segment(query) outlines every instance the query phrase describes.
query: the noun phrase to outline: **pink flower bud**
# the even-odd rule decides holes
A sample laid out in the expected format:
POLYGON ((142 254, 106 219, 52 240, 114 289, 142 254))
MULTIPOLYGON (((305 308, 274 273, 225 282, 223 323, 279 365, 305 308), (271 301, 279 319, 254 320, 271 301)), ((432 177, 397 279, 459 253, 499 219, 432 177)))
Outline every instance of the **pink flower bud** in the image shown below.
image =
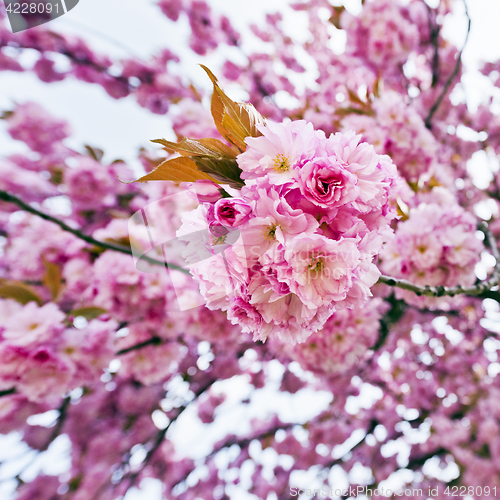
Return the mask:
POLYGON ((249 219, 252 209, 248 203, 242 199, 232 198, 219 199, 215 205, 215 219, 225 226, 230 227, 236 227, 241 225, 249 219))

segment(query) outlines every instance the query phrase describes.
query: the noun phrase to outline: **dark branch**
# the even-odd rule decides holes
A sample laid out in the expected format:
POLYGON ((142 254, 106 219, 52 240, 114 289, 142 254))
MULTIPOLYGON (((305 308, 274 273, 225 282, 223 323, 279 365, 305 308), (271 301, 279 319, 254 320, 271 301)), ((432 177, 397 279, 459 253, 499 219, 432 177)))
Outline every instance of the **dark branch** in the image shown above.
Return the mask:
POLYGON ((63 401, 59 408, 58 407, 59 415, 56 424, 52 432, 48 441, 41 451, 43 451, 47 449, 54 439, 58 437, 61 431, 67 416, 67 411, 69 407, 71 400, 70 396, 67 396, 63 401))
MULTIPOLYGON (((132 250, 126 246, 97 240, 91 236, 84 234, 80 230, 72 228, 64 222, 27 204, 20 199, 0 189, 0 200, 14 204, 23 210, 38 216, 57 225, 62 229, 76 236, 86 242, 101 248, 115 251, 133 256, 132 250)), ((140 257, 151 264, 158 265, 171 269, 180 271, 189 275, 189 271, 174 264, 161 261, 145 256, 140 257)))
POLYGON ((465 0, 463 1, 468 22, 466 37, 461 51, 459 52, 454 69, 450 76, 445 83, 445 84, 441 93, 429 111, 428 115, 425 120, 425 126, 430 130, 432 126, 432 119, 434 115, 437 111, 449 89, 456 77, 458 76, 462 62, 462 55, 468 41, 469 36, 471 27, 471 19, 468 10, 467 5, 465 0))
POLYGON ((437 297, 446 296, 452 297, 461 294, 470 296, 483 298, 490 297, 498 300, 500 297, 500 293, 490 290, 499 284, 500 276, 500 256, 495 239, 485 223, 484 222, 479 225, 479 229, 484 232, 487 244, 490 248, 496 262, 493 274, 489 279, 481 282, 474 286, 465 288, 461 286, 451 287, 438 286, 434 287, 416 285, 406 280, 391 277, 383 275, 379 278, 378 283, 382 283, 392 287, 396 287, 414 292, 419 296, 437 297))
POLYGON ((439 42, 440 26, 436 20, 436 10, 431 8, 424 2, 428 10, 429 16, 428 21, 429 30, 430 42, 434 50, 433 54, 433 58, 431 63, 432 71, 432 80, 431 87, 435 87, 439 81, 440 75, 439 47, 439 42))
POLYGON ((172 425, 186 409, 204 393, 215 383, 216 379, 212 379, 199 389, 196 392, 194 398, 188 403, 180 407, 179 408, 176 414, 170 421, 166 427, 158 432, 154 440, 151 448, 149 449, 140 469, 128 476, 129 480, 127 490, 133 486, 141 473, 146 467, 154 455, 161 445, 168 431, 172 425))
POLYGON ((375 344, 370 348, 374 351, 377 351, 384 345, 389 333, 390 328, 393 324, 397 323, 408 307, 405 302, 401 300, 397 300, 393 294, 385 300, 390 304, 391 307, 384 315, 380 322, 379 336, 375 344))
POLYGON ((149 345, 158 345, 162 343, 162 339, 159 337, 154 337, 142 342, 120 350, 115 354, 118 355, 122 355, 135 350, 138 350, 145 347, 149 345))

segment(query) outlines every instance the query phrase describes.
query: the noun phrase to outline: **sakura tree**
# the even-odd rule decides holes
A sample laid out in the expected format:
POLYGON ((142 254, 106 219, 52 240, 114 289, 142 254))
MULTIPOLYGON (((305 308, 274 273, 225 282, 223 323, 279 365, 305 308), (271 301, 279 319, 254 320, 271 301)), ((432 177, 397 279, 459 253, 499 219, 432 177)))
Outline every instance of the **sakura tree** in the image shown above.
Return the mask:
POLYGON ((0 70, 34 75, 47 84, 73 79, 100 87, 114 100, 133 99, 150 113, 169 117, 176 141, 162 138, 163 130, 137 153, 142 172, 121 160, 103 161, 106 145, 70 147, 71 126, 34 99, 1 111, 10 138, 25 144, 24 153, 4 155, 0 161, 0 432, 25 453, 24 459, 1 450, 0 492, 18 500, 101 500, 153 498, 150 487, 166 499, 446 498, 493 499, 500 495, 499 279, 500 189, 496 155, 500 152, 499 61, 484 62, 481 71, 486 91, 476 108, 469 107, 463 85, 462 50, 443 35, 443 27, 458 11, 466 20, 465 45, 472 23, 464 0, 365 0, 356 13, 328 0, 297 1, 288 6, 305 27, 293 34, 285 27, 284 12, 268 12, 265 23, 239 34, 233 21, 203 0, 159 0, 156 15, 190 25, 189 51, 197 55, 212 89, 207 93, 184 76, 174 41, 147 60, 113 58, 93 50, 85 40, 55 32, 50 23, 12 35, 0 8, 0 70), (478 152, 491 161, 489 186, 482 190, 470 159, 478 152), (67 452, 67 469, 53 473, 45 465, 63 445, 67 452), (244 103, 230 97, 234 90, 248 93, 244 103))

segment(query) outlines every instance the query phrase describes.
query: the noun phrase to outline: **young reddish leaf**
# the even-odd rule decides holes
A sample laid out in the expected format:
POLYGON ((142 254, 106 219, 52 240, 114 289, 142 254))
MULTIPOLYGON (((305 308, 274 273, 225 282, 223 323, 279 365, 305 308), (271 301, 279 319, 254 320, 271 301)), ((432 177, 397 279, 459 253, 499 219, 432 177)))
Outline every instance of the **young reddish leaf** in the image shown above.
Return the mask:
POLYGON ((45 273, 42 279, 42 281, 51 293, 52 300, 56 300, 59 294, 61 287, 62 274, 60 266, 54 263, 48 261, 42 256, 42 261, 45 267, 45 273))
POLYGON ((333 6, 333 11, 332 15, 329 20, 336 28, 340 30, 341 28, 340 21, 342 13, 346 10, 344 6, 333 6))
POLYGON ((184 182, 194 182, 203 179, 207 179, 216 182, 215 179, 205 173, 198 170, 196 163, 189 158, 183 157, 179 157, 173 159, 167 160, 162 163, 151 172, 133 182, 143 182, 155 180, 172 181, 177 183, 184 182))
POLYGON ((90 156, 95 160, 99 162, 101 162, 100 161, 104 155, 104 151, 98 148, 90 146, 91 145, 86 145, 84 146, 90 156))
POLYGON ((229 158, 235 158, 239 152, 228 146, 219 140, 214 138, 193 139, 185 138, 178 143, 171 142, 164 139, 151 140, 151 142, 162 144, 167 151, 180 153, 183 156, 191 157, 194 156, 209 156, 229 158))
POLYGON ((399 220, 403 221, 407 220, 409 217, 410 208, 398 195, 397 200, 397 214, 402 218, 399 220))
POLYGON ((214 86, 214 91, 212 96, 211 109, 215 124, 220 134, 226 139, 237 147, 241 151, 245 151, 246 147, 244 140, 248 136, 256 137, 262 134, 257 130, 257 125, 265 122, 265 120, 251 104, 242 103, 238 103, 230 99, 219 86, 218 81, 214 74, 205 66, 201 65, 211 80, 214 86))
POLYGON ((20 303, 24 305, 32 301, 38 302, 38 305, 42 305, 43 301, 34 290, 30 287, 21 282, 12 281, 6 280, 0 280, 0 298, 7 299, 13 299, 20 303))
POLYGON ((350 89, 348 89, 348 94, 351 101, 352 102, 360 105, 361 106, 365 106, 366 104, 358 95, 357 93, 350 89))

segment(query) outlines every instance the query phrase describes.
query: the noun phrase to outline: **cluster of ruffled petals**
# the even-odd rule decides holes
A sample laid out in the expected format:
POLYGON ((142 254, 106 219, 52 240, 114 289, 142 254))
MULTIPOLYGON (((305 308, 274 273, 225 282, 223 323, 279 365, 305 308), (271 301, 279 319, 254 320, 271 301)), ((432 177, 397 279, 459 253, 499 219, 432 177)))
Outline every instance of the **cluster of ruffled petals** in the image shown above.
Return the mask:
MULTIPOLYGON (((411 209, 408 220, 399 223, 395 235, 384 247, 380 254, 382 270, 392 276, 406 279, 415 284, 423 286, 471 286, 476 282, 475 265, 479 262, 483 244, 476 236, 476 218, 457 204, 441 205, 434 203, 421 203, 418 207, 411 209)), ((445 306, 450 303, 450 298, 438 297, 418 297, 412 292, 398 288, 395 292, 397 297, 415 305, 433 307, 445 306)))
POLYGON ((276 335, 293 343, 303 341, 313 332, 321 328, 334 311, 363 305, 371 294, 370 287, 378 280, 379 272, 372 261, 391 231, 389 223, 396 215, 389 198, 389 190, 396 181, 396 170, 390 159, 376 154, 373 148, 352 133, 338 134, 327 137, 304 120, 282 124, 272 123, 260 126, 261 136, 246 138, 247 148, 237 159, 245 184, 235 196, 201 204, 196 210, 185 215, 178 235, 189 242, 186 255, 191 270, 198 280, 209 308, 227 310, 228 318, 253 334, 255 339, 263 340, 276 335))
POLYGON ((69 136, 69 127, 67 122, 50 116, 41 105, 31 102, 16 106, 15 110, 11 115, 7 117, 7 126, 8 131, 13 138, 25 142, 33 151, 45 154, 51 154, 57 146, 60 146, 61 141, 69 136))
POLYGON ((374 116, 351 114, 344 118, 342 122, 344 130, 354 130, 362 135, 364 139, 374 146, 378 153, 389 155, 397 166, 400 174, 410 181, 415 181, 423 174, 427 173, 437 158, 438 143, 435 138, 426 127, 423 119, 413 107, 407 105, 401 95, 394 91, 386 91, 371 104, 374 116))
POLYGON ((347 48, 348 52, 363 59, 367 65, 378 69, 385 68, 397 67, 406 61, 410 52, 419 46, 419 32, 417 27, 412 21, 410 9, 393 0, 369 1, 360 15, 356 17, 347 12, 342 15, 341 26, 349 32, 347 48))
POLYGON ((63 394, 69 390, 86 383, 92 383, 102 372, 112 358, 112 333, 116 328, 116 322, 93 320, 83 329, 65 328, 66 315, 52 302, 39 307, 34 301, 23 306, 15 301, 8 299, 0 301, 0 390, 9 390, 13 388, 21 393, 29 400, 35 402, 58 402, 63 394))
POLYGON ((388 308, 388 304, 379 298, 372 298, 361 308, 346 309, 335 312, 326 322, 322 329, 314 333, 303 343, 292 346, 274 342, 271 347, 278 353, 283 350, 293 359, 300 363, 301 367, 314 373, 327 377, 345 373, 352 367, 360 364, 369 348, 375 346, 379 335, 380 319, 388 308))

